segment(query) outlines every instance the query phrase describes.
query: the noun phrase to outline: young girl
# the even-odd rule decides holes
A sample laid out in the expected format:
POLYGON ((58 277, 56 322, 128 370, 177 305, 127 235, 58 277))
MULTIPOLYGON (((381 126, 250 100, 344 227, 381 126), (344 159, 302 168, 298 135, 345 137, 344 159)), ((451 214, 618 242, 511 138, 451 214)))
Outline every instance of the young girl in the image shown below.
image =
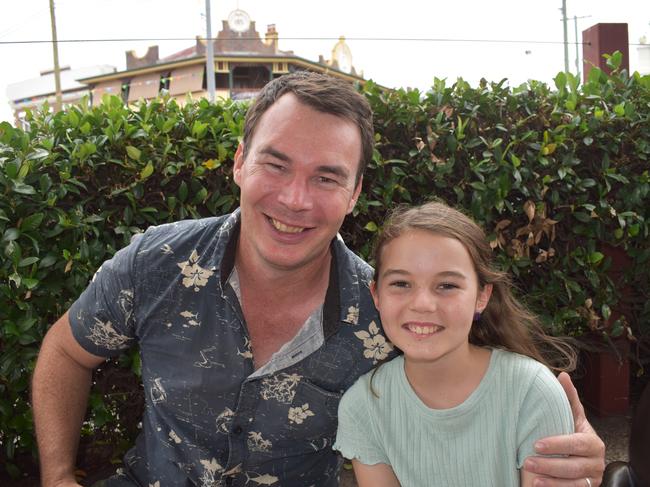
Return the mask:
POLYGON ((512 297, 508 276, 492 267, 492 251, 483 232, 470 218, 443 204, 435 202, 409 209, 397 209, 386 223, 375 250, 376 268, 371 290, 386 335, 403 354, 362 377, 346 392, 339 406, 339 425, 335 448, 352 461, 359 487, 488 486, 502 487, 532 484, 532 475, 521 469, 524 459, 534 454, 533 443, 541 437, 574 432, 571 410, 563 390, 550 370, 540 351, 558 351, 566 360, 568 369, 575 364, 575 353, 560 340, 544 335, 536 319, 512 297))

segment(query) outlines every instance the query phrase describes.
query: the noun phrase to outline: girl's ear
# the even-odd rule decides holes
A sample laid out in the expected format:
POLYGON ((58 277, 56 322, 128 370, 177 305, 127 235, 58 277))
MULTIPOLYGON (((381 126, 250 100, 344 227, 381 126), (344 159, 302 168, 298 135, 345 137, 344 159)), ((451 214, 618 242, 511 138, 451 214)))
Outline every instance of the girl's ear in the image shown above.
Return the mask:
POLYGON ((376 283, 375 279, 370 282, 370 287, 369 285, 371 295, 376 308, 378 309, 379 307, 378 293, 377 292, 376 283))
POLYGON ((476 307, 476 311, 480 313, 484 311, 487 306, 492 293, 493 288, 493 284, 487 284, 481 288, 478 293, 476 307))

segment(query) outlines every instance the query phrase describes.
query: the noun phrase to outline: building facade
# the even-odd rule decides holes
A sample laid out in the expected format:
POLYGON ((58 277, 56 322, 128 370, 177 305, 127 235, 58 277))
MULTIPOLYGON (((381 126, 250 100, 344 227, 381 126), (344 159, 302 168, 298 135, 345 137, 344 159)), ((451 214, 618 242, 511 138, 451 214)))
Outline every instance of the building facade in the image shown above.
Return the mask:
MULTIPOLYGON (((357 71, 353 65, 351 52, 343 37, 334 45, 330 60, 321 56, 317 62, 296 55, 293 51, 279 50, 279 36, 274 24, 268 26, 263 40, 256 29, 255 24, 245 11, 237 9, 225 20, 213 43, 216 97, 244 100, 251 98, 269 81, 284 74, 300 70, 307 70, 326 73, 354 82, 364 82, 363 73, 357 71)), ((133 51, 126 51, 126 69, 121 72, 107 66, 74 79, 74 87, 66 85, 63 91, 63 103, 79 103, 83 95, 87 95, 93 106, 100 104, 104 94, 117 95, 129 104, 157 97, 164 89, 182 105, 190 94, 194 98, 207 97, 206 61, 207 41, 197 36, 195 45, 163 58, 159 57, 159 46, 151 46, 144 55, 139 56, 133 51)), ((47 100, 51 105, 54 98, 53 74, 49 73, 51 80, 41 80, 40 94, 30 93, 26 82, 13 84, 13 93, 20 93, 20 97, 8 96, 18 124, 23 117, 26 109, 38 107, 47 100)))

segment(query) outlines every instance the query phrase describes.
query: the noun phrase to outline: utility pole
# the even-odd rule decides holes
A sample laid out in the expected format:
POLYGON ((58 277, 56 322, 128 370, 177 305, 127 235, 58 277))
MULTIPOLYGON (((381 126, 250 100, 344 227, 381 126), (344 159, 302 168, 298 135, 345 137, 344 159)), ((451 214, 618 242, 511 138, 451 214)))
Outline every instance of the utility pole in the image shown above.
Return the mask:
POLYGON ((56 113, 62 109, 62 99, 60 75, 60 70, 58 54, 58 42, 56 28, 54 0, 49 0, 51 22, 52 38, 55 85, 55 99, 54 112, 56 113))
POLYGON ((211 21, 210 0, 206 0, 206 27, 207 41, 206 64, 206 73, 208 93, 210 102, 215 102, 215 83, 214 60, 214 51, 211 30, 211 21))
POLYGON ((569 65, 568 42, 568 32, 567 25, 566 4, 566 0, 562 0, 562 15, 564 38, 564 56, 565 72, 568 73, 569 71, 569 65))
POLYGON ((578 25, 577 20, 590 17, 592 16, 584 16, 578 17, 574 15, 574 25, 575 43, 576 57, 575 62, 577 73, 578 78, 580 78, 580 65, 579 58, 580 60, 579 51, 579 45, 580 43, 578 39, 578 25))

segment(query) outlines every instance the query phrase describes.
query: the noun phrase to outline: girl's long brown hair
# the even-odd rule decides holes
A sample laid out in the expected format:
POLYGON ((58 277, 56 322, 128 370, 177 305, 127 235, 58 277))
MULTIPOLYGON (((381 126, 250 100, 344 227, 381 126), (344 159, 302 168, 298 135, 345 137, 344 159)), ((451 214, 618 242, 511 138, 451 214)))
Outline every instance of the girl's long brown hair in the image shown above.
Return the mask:
POLYGON ((469 342, 474 345, 500 348, 528 356, 542 363, 556 372, 574 370, 576 363, 576 352, 566 339, 550 336, 545 333, 537 317, 518 301, 512 293, 513 284, 507 273, 497 270, 494 264, 493 252, 483 231, 474 221, 459 211, 439 202, 430 202, 416 207, 398 207, 390 215, 384 225, 375 246, 375 269, 374 280, 378 280, 382 263, 382 250, 390 242, 410 230, 422 230, 458 240, 465 246, 471 258, 481 287, 492 283, 493 289, 487 306, 478 320, 473 323, 469 336, 469 342))

